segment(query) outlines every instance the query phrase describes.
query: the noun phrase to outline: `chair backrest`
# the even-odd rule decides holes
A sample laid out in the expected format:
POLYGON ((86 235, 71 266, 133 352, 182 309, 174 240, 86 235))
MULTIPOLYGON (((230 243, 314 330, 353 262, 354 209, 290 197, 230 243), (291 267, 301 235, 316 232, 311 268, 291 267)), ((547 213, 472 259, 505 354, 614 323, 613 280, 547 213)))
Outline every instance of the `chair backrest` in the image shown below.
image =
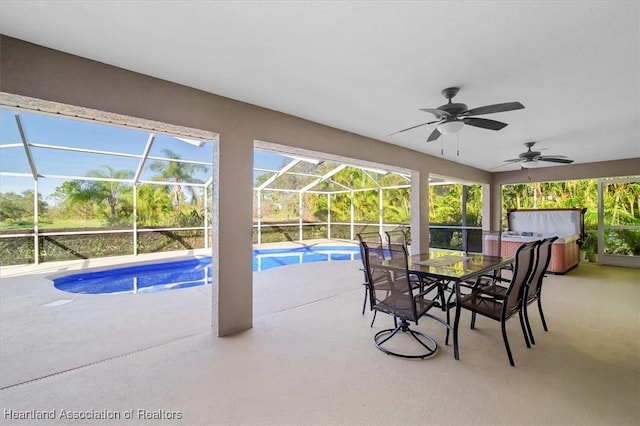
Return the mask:
POLYGON ((365 233, 357 234, 359 241, 361 259, 365 275, 365 284, 367 285, 370 308, 373 309, 377 301, 374 287, 385 288, 389 288, 389 281, 390 279, 388 271, 380 268, 380 264, 385 260, 384 251, 380 234, 371 232, 365 233))
POLYGON ((533 263, 534 251, 540 241, 533 241, 521 245, 517 250, 514 256, 513 273, 511 281, 508 288, 503 308, 507 312, 511 313, 515 312, 521 307, 522 303, 523 294, 530 275, 533 263))
POLYGON ((408 252, 407 241, 407 236, 406 232, 402 229, 396 229, 394 230, 385 232, 387 241, 387 245, 389 254, 392 259, 397 258, 400 256, 405 256, 405 253, 408 252), (400 249, 400 246, 404 247, 404 251, 400 249))
POLYGON ((395 243, 400 244, 407 245, 408 240, 407 232, 402 228, 397 228, 390 231, 385 231, 386 236, 387 240, 387 243, 395 243))
POLYGON ((554 241, 558 239, 558 236, 543 239, 537 246, 535 260, 529 280, 527 294, 527 298, 531 298, 539 295, 543 279, 549 265, 551 256, 551 248, 554 241))
POLYGON ((482 239, 482 231, 478 229, 467 229, 466 232, 465 246, 464 251, 472 253, 482 253, 483 242, 482 239))
POLYGON ((405 259, 405 267, 406 265, 407 254, 407 250, 406 245, 400 243, 387 243, 387 252, 390 259, 405 259))
MULTIPOLYGON (((366 242, 369 252, 374 254, 384 260, 385 256, 382 238, 378 232, 364 232, 356 234, 361 245, 366 242)), ((361 249, 361 255, 364 260, 364 255, 361 249)))
POLYGON ((378 256, 372 253, 366 242, 361 242, 362 250, 364 254, 365 263, 365 270, 369 284, 370 298, 373 306, 381 305, 387 313, 393 314, 402 311, 403 315, 407 316, 408 311, 412 313, 411 317, 417 319, 417 314, 411 284, 408 278, 408 266, 406 250, 403 245, 394 244, 392 249, 402 252, 400 254, 396 254, 393 259, 400 259, 395 264, 393 269, 382 266, 378 256))

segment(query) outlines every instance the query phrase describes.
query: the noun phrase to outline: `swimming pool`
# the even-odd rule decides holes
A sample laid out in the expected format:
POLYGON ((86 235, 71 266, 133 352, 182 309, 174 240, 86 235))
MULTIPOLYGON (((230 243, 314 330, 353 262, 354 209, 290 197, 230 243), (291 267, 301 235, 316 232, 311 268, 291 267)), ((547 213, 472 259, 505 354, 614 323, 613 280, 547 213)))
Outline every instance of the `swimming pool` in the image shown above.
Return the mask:
POLYGON ((323 246, 307 246, 290 248, 253 250, 253 271, 260 271, 280 266, 303 263, 326 261, 355 260, 360 260, 359 246, 323 246))
MULTIPOLYGON (((100 271, 73 274, 53 279, 55 288, 66 292, 86 294, 127 293, 141 294, 206 285, 212 285, 211 268, 211 257, 206 256, 198 258, 183 260, 123 267, 100 271)), ((350 260, 360 260, 360 255, 358 246, 328 246, 320 245, 275 249, 261 249, 253 251, 253 271, 261 271, 272 268, 287 265, 312 262, 350 260)))

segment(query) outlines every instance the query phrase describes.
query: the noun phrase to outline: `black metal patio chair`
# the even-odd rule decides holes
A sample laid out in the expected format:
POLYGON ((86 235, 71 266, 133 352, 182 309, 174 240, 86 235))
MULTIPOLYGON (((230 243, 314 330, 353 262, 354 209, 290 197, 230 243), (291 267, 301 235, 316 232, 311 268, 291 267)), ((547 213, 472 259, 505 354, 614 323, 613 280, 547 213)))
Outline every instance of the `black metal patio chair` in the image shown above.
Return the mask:
MULTIPOLYGON (((483 288, 475 289, 469 294, 462 297, 459 304, 459 308, 471 311, 471 321, 470 328, 475 329, 476 314, 500 322, 504 342, 510 365, 515 366, 506 331, 506 322, 517 314, 519 318, 526 345, 530 347, 527 326, 525 322, 523 299, 526 291, 526 287, 532 268, 535 248, 539 241, 526 243, 519 247, 514 256, 514 266, 511 280, 503 295, 497 297, 491 294, 487 294, 483 288)), ((459 316, 457 314, 453 329, 457 329, 459 321, 459 316)))
MULTIPOLYGON (((367 301, 370 297, 369 287, 370 283, 366 271, 365 259, 367 255, 364 251, 363 247, 363 243, 366 243, 369 249, 369 253, 372 263, 379 263, 385 259, 385 256, 382 237, 378 232, 363 232, 356 235, 359 241, 360 247, 360 252, 363 268, 364 279, 363 284, 365 292, 362 310, 362 315, 364 315, 366 309, 367 301)), ((371 325, 375 322, 376 313, 375 310, 371 325)), ((370 302, 370 310, 373 311, 373 307, 370 302)))
POLYGON ((394 268, 389 267, 377 262, 377 256, 371 252, 366 242, 362 242, 365 262, 365 272, 368 277, 371 307, 375 311, 384 313, 394 317, 395 328, 381 330, 374 335, 374 342, 376 347, 387 354, 407 358, 427 358, 434 355, 437 350, 437 344, 433 338, 425 333, 410 328, 410 321, 417 325, 420 318, 427 317, 434 319, 450 329, 449 324, 441 319, 428 313, 429 310, 439 305, 427 296, 433 289, 418 291, 409 279, 406 248, 402 245, 392 245, 389 250, 398 250, 403 252, 403 256, 394 257, 394 268), (409 336, 413 339, 408 339, 401 348, 397 348, 391 344, 391 340, 400 335, 409 336), (407 353, 409 342, 418 342, 417 350, 407 353))

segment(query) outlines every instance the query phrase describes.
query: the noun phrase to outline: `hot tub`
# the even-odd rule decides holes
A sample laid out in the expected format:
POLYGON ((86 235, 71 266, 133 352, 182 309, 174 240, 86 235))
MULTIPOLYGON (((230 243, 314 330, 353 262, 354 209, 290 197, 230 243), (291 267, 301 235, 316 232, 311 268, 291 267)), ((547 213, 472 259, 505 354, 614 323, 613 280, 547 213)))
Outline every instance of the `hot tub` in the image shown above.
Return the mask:
POLYGON ((508 211, 509 230, 504 232, 501 237, 501 256, 513 256, 518 248, 524 243, 554 236, 559 237, 552 246, 551 255, 548 272, 562 274, 575 267, 579 264, 579 247, 584 231, 584 214, 587 209, 520 209, 508 211))

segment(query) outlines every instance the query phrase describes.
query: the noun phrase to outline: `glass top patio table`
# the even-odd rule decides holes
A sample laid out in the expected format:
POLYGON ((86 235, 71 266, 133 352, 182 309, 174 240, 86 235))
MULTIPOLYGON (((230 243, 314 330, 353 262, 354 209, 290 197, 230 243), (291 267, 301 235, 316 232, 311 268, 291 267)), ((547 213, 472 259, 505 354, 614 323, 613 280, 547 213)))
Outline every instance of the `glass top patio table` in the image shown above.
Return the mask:
POLYGON ((437 249, 433 249, 428 252, 412 255, 408 258, 408 267, 410 272, 434 278, 439 278, 447 280, 464 281, 472 280, 481 275, 484 275, 493 271, 509 265, 513 262, 513 257, 507 257, 491 256, 480 253, 474 253, 437 249))
MULTIPOLYGON (((447 284, 451 283, 456 297, 455 323, 457 324, 460 314, 459 301, 461 300, 460 283, 474 280, 482 275, 489 275, 513 263, 513 257, 505 257, 485 255, 481 253, 475 253, 437 249, 431 249, 427 252, 409 256, 408 261, 408 273, 424 277, 430 280, 436 280, 447 284)), ((453 331, 454 359, 459 360, 458 330, 454 327, 453 331)), ((398 268, 403 262, 396 259, 390 259, 382 262, 382 266, 394 269, 397 264, 398 268)), ((449 325, 449 308, 454 306, 447 305, 447 321, 449 325)), ((445 340, 448 341, 449 329, 445 340)))

